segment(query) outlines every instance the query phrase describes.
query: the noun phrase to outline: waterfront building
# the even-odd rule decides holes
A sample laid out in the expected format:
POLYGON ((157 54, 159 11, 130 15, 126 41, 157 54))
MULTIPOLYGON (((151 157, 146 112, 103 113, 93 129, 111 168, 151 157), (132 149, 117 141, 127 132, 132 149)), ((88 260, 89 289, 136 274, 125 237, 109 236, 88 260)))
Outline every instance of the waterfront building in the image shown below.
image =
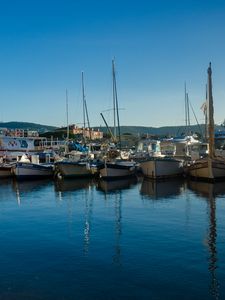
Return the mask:
POLYGON ((38 137, 39 135, 38 131, 25 129, 20 129, 18 128, 14 129, 4 128, 0 128, 0 136, 18 137, 38 137))
POLYGON ((88 128, 78 127, 77 125, 73 125, 72 129, 72 133, 75 135, 83 135, 84 138, 87 138, 93 140, 103 139, 103 132, 102 132, 98 129, 99 130, 95 130, 92 128, 88 128))

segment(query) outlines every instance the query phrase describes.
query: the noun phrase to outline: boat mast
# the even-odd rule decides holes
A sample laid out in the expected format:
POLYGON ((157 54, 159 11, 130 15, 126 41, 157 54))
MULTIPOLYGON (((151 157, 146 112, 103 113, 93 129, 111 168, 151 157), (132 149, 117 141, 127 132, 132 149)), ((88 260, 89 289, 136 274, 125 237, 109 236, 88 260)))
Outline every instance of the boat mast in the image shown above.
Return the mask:
POLYGON ((86 125, 85 120, 85 100, 84 85, 84 79, 83 70, 81 74, 82 80, 82 93, 83 109, 83 137, 85 141, 85 129, 86 125))
POLYGON ((66 114, 67 128, 67 142, 69 139, 69 128, 68 113, 68 92, 66 88, 66 114))
POLYGON ((205 116, 205 141, 207 141, 208 135, 208 123, 207 110, 208 112, 207 105, 207 97, 208 99, 207 94, 207 83, 206 86, 206 110, 204 114, 205 116))
POLYGON ((116 140, 112 132, 105 119, 102 113, 100 113, 101 116, 105 124, 110 135, 112 139, 112 141, 115 141, 116 140))
POLYGON ((87 103, 85 99, 85 109, 87 120, 89 131, 89 136, 91 141, 91 137, 92 138, 90 125, 88 112, 87 107, 87 103))
POLYGON ((189 110, 190 105, 189 101, 189 97, 188 93, 186 94, 187 100, 187 122, 189 133, 190 131, 190 108, 189 110))
POLYGON ((186 81, 185 83, 185 87, 184 85, 185 93, 185 126, 186 134, 189 135, 190 133, 190 112, 189 105, 190 105, 189 101, 189 97, 186 87, 186 81))
POLYGON ((207 92, 207 115, 208 125, 209 143, 209 157, 212 158, 214 157, 214 116, 213 102, 212 89, 212 76, 211 61, 210 63, 207 71, 208 75, 207 92))
MULTIPOLYGON (((121 150, 121 137, 120 128, 119 111, 118 105, 117 90, 116 80, 115 71, 115 64, 113 59, 112 63, 113 69, 113 91, 115 108, 114 110, 114 117, 116 116, 117 118, 118 133, 119 141, 119 146, 121 150), (116 112, 115 111, 116 108, 116 112), (116 115, 115 114, 116 113, 116 115)), ((115 137, 115 132, 114 135, 115 137)), ((114 121, 115 123, 115 120, 114 121)))
POLYGON ((113 112, 114 128, 114 137, 118 136, 117 135, 116 128, 116 107, 115 92, 115 66, 114 60, 112 60, 112 74, 113 84, 112 88, 113 92, 113 112))
POLYGON ((185 98, 185 125, 187 131, 187 98, 186 85, 186 81, 184 86, 185 98))
POLYGON ((83 103, 83 109, 84 125, 85 128, 85 115, 86 117, 89 130, 90 139, 91 141, 91 131, 89 117, 87 108, 87 104, 85 95, 84 80, 84 75, 82 71, 82 87, 83 103))

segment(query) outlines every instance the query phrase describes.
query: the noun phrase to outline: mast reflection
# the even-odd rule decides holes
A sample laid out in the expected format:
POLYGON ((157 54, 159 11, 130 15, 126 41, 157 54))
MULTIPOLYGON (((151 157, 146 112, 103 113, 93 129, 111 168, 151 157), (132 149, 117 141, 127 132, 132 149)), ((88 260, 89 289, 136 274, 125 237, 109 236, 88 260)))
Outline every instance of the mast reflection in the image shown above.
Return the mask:
POLYGON ((136 176, 131 178, 124 178, 122 179, 109 181, 101 180, 98 182, 96 188, 101 191, 104 192, 106 201, 113 201, 115 221, 114 226, 115 241, 113 258, 112 256, 113 263, 119 267, 122 265, 122 251, 121 247, 122 227, 122 203, 123 197, 122 199, 123 191, 124 189, 128 189, 133 185, 137 184, 137 180, 136 176))
POLYGON ((40 190, 46 186, 51 184, 49 180, 50 179, 41 179, 24 181, 22 180, 17 180, 13 179, 12 182, 13 189, 15 192, 18 205, 22 204, 21 203, 22 195, 25 194, 32 192, 36 192, 40 190))
POLYGON ((120 266, 122 265, 121 258, 121 248, 120 243, 122 232, 122 197, 121 193, 117 195, 116 196, 114 201, 115 209, 114 208, 115 213, 115 252, 113 257, 113 261, 116 265, 120 266))
POLYGON ((59 201, 63 201, 65 196, 67 206, 68 218, 68 228, 69 234, 72 238, 73 232, 73 225, 74 215, 73 211, 74 203, 74 198, 77 194, 73 193, 79 191, 79 200, 80 198, 84 204, 84 216, 83 239, 83 251, 85 256, 87 256, 89 251, 90 241, 91 228, 91 224, 93 205, 93 189, 94 183, 92 179, 88 178, 69 178, 67 179, 58 179, 55 183, 55 190, 57 193, 59 201))
POLYGON ((85 196, 85 203, 84 220, 85 218, 84 225, 84 255, 87 256, 89 251, 90 240, 91 228, 91 224, 93 208, 93 193, 92 189, 89 189, 89 192, 86 191, 85 196))
POLYGON ((216 271, 218 266, 217 249, 217 230, 216 207, 216 197, 219 195, 225 195, 225 188, 224 183, 210 183, 202 182, 190 181, 188 185, 191 190, 195 191, 196 194, 202 196, 206 199, 207 203, 207 214, 209 218, 209 225, 207 239, 207 243, 209 251, 209 255, 208 260, 209 264, 208 268, 210 275, 211 279, 210 288, 210 292, 214 299, 219 299, 219 289, 220 285, 218 280, 216 271))
POLYGON ((216 222, 216 201, 214 197, 210 197, 209 200, 209 216, 210 224, 208 236, 209 254, 209 270, 211 274, 211 294, 216 298, 214 299, 218 299, 219 295, 219 283, 216 276, 217 262, 217 256, 216 241, 217 237, 216 222))

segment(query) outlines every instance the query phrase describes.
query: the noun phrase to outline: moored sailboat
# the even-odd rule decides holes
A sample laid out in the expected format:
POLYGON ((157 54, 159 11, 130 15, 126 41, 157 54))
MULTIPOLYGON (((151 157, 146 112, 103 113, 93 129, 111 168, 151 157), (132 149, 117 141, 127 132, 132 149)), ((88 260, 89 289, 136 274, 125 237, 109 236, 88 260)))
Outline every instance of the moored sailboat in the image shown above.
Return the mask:
POLYGON ((214 136, 214 110, 213 106, 212 83, 212 77, 211 62, 207 71, 208 75, 208 79, 207 90, 208 88, 207 97, 207 106, 208 134, 209 152, 207 157, 193 161, 187 168, 187 174, 194 178, 212 181, 224 179, 225 177, 225 160, 223 157, 215 155, 214 136))
MULTIPOLYGON (((98 172, 98 161, 92 161, 89 156, 89 148, 85 146, 83 148, 80 144, 78 155, 75 156, 71 154, 68 158, 64 158, 63 160, 55 162, 54 167, 54 174, 59 178, 67 178, 72 177, 76 178, 83 177, 89 177, 95 175, 96 172, 98 172)), ((85 95, 84 82, 84 74, 83 71, 81 75, 82 91, 83 113, 83 140, 86 146, 85 127, 87 118, 87 122, 89 130, 90 146, 91 144, 91 135, 90 124, 88 115, 87 104, 85 95)), ((68 123, 68 106, 67 108, 67 125, 68 123)), ((69 140, 69 131, 68 129, 67 140, 69 140)), ((70 145, 76 145, 76 143, 67 143, 70 145)))
POLYGON ((136 163, 132 161, 124 160, 121 157, 121 137, 120 130, 119 113, 117 93, 117 89, 115 71, 115 63, 113 59, 112 61, 112 69, 113 91, 113 100, 114 122, 114 140, 116 140, 116 120, 117 118, 118 137, 118 141, 120 149, 119 150, 119 159, 109 160, 111 161, 105 161, 103 166, 100 170, 100 177, 104 179, 113 179, 126 177, 135 175, 135 169, 136 163))

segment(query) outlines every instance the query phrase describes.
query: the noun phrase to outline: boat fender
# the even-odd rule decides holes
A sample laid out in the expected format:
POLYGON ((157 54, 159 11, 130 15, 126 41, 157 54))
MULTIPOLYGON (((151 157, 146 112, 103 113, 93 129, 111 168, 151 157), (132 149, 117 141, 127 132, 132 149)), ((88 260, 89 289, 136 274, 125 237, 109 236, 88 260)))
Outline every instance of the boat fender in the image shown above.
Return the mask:
POLYGON ((58 179, 62 179, 63 177, 61 173, 62 172, 57 172, 57 177, 58 179))

